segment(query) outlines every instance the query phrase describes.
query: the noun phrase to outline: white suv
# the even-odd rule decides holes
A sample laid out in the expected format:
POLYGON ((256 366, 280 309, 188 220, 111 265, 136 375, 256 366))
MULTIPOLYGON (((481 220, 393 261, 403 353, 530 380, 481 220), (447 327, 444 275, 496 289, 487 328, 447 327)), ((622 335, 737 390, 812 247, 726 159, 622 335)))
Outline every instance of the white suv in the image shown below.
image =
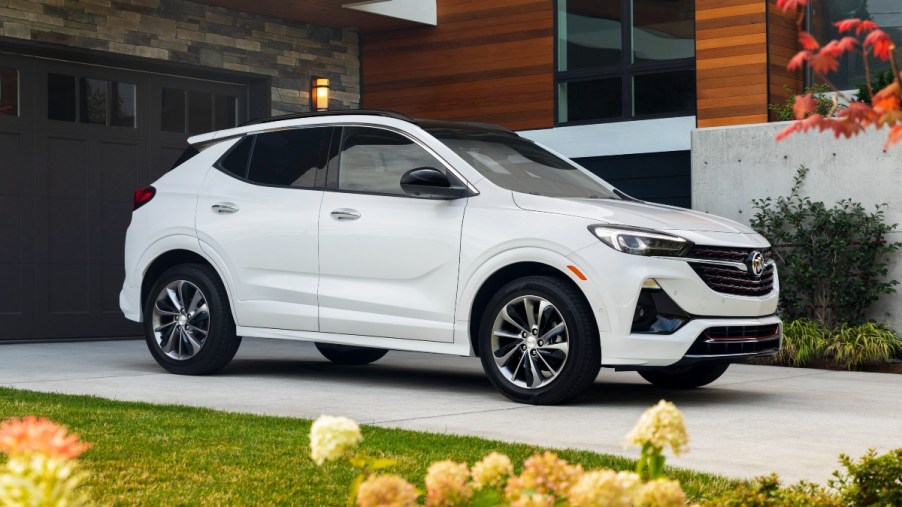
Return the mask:
POLYGON ((743 225, 703 213, 643 202, 627 196, 573 162, 503 128, 482 124, 423 121, 388 112, 347 111, 276 118, 190 138, 191 147, 174 169, 148 187, 137 190, 125 250, 126 277, 119 301, 126 318, 143 322, 148 346, 160 366, 176 374, 205 374, 221 369, 234 357, 243 336, 313 341, 325 357, 340 364, 366 364, 381 358, 390 349, 480 357, 488 378, 503 394, 519 402, 543 404, 567 401, 592 384, 601 366, 637 371, 654 385, 683 388, 702 386, 718 378, 732 361, 778 352, 782 325, 777 315, 778 281, 767 240, 743 225))

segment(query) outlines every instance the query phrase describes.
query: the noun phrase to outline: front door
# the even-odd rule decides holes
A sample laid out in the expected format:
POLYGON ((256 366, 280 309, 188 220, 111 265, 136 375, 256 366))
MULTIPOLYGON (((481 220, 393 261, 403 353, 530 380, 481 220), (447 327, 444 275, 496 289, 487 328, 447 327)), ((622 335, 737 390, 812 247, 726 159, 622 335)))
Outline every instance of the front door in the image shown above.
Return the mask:
POLYGON ((444 165, 423 147, 405 136, 390 130, 367 127, 344 127, 342 132, 339 158, 330 168, 330 175, 320 214, 320 330, 324 332, 446 342, 452 342, 462 222, 467 200, 436 200, 415 198, 405 195, 400 186, 400 177, 408 170, 420 167, 444 169, 444 165))

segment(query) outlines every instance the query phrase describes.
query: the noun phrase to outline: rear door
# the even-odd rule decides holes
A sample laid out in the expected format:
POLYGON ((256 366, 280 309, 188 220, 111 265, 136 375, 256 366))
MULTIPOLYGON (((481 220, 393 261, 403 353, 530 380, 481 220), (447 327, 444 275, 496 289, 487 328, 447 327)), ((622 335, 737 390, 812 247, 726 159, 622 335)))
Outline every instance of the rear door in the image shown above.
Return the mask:
POLYGON ((320 213, 320 328, 322 332, 447 342, 452 341, 462 222, 467 200, 434 200, 408 196, 400 188, 400 178, 408 170, 420 167, 447 168, 434 154, 404 134, 377 127, 343 127, 339 154, 330 167, 329 180, 320 213))
POLYGON ((318 329, 317 300, 318 276, 318 219, 323 194, 321 187, 332 127, 312 127, 280 130, 247 136, 238 142, 208 174, 198 201, 196 224, 202 248, 222 260, 232 281, 233 301, 238 322, 240 326, 313 331, 318 329))

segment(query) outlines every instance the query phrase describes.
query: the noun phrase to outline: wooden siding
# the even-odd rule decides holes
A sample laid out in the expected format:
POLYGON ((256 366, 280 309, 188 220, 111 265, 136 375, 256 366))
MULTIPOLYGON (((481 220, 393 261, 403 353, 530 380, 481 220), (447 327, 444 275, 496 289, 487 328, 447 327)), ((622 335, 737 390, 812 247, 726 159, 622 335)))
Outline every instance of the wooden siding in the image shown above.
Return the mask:
POLYGON ((422 118, 491 122, 516 130, 553 127, 554 93, 553 73, 554 57, 553 0, 439 0, 438 5, 438 25, 361 35, 362 107, 369 109, 387 109, 422 118))
POLYGON ((786 90, 787 86, 793 95, 801 93, 804 85, 802 70, 790 71, 785 68, 792 57, 801 49, 798 42, 797 14, 792 12, 784 13, 776 5, 776 0, 769 0, 768 11, 768 69, 770 78, 769 93, 769 103, 784 103, 790 94, 786 90))
POLYGON ((697 80, 697 121, 699 127, 705 127, 766 122, 768 118, 767 106, 769 97, 767 72, 768 68, 767 0, 696 0, 696 58, 697 80))

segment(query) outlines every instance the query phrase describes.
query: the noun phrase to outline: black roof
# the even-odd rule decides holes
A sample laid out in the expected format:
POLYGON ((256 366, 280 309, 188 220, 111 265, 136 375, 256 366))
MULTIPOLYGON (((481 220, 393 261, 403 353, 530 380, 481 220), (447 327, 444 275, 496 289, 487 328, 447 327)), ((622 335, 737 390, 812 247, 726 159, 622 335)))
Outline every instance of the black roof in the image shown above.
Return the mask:
POLYGON ((517 136, 516 132, 494 124, 474 122, 460 122, 420 119, 416 119, 397 112, 380 110, 336 110, 329 111, 298 113, 281 115, 253 120, 246 122, 241 126, 257 125, 276 121, 317 117, 356 115, 365 115, 386 117, 408 122, 415 124, 425 129, 456 128, 466 128, 499 132, 517 136))

